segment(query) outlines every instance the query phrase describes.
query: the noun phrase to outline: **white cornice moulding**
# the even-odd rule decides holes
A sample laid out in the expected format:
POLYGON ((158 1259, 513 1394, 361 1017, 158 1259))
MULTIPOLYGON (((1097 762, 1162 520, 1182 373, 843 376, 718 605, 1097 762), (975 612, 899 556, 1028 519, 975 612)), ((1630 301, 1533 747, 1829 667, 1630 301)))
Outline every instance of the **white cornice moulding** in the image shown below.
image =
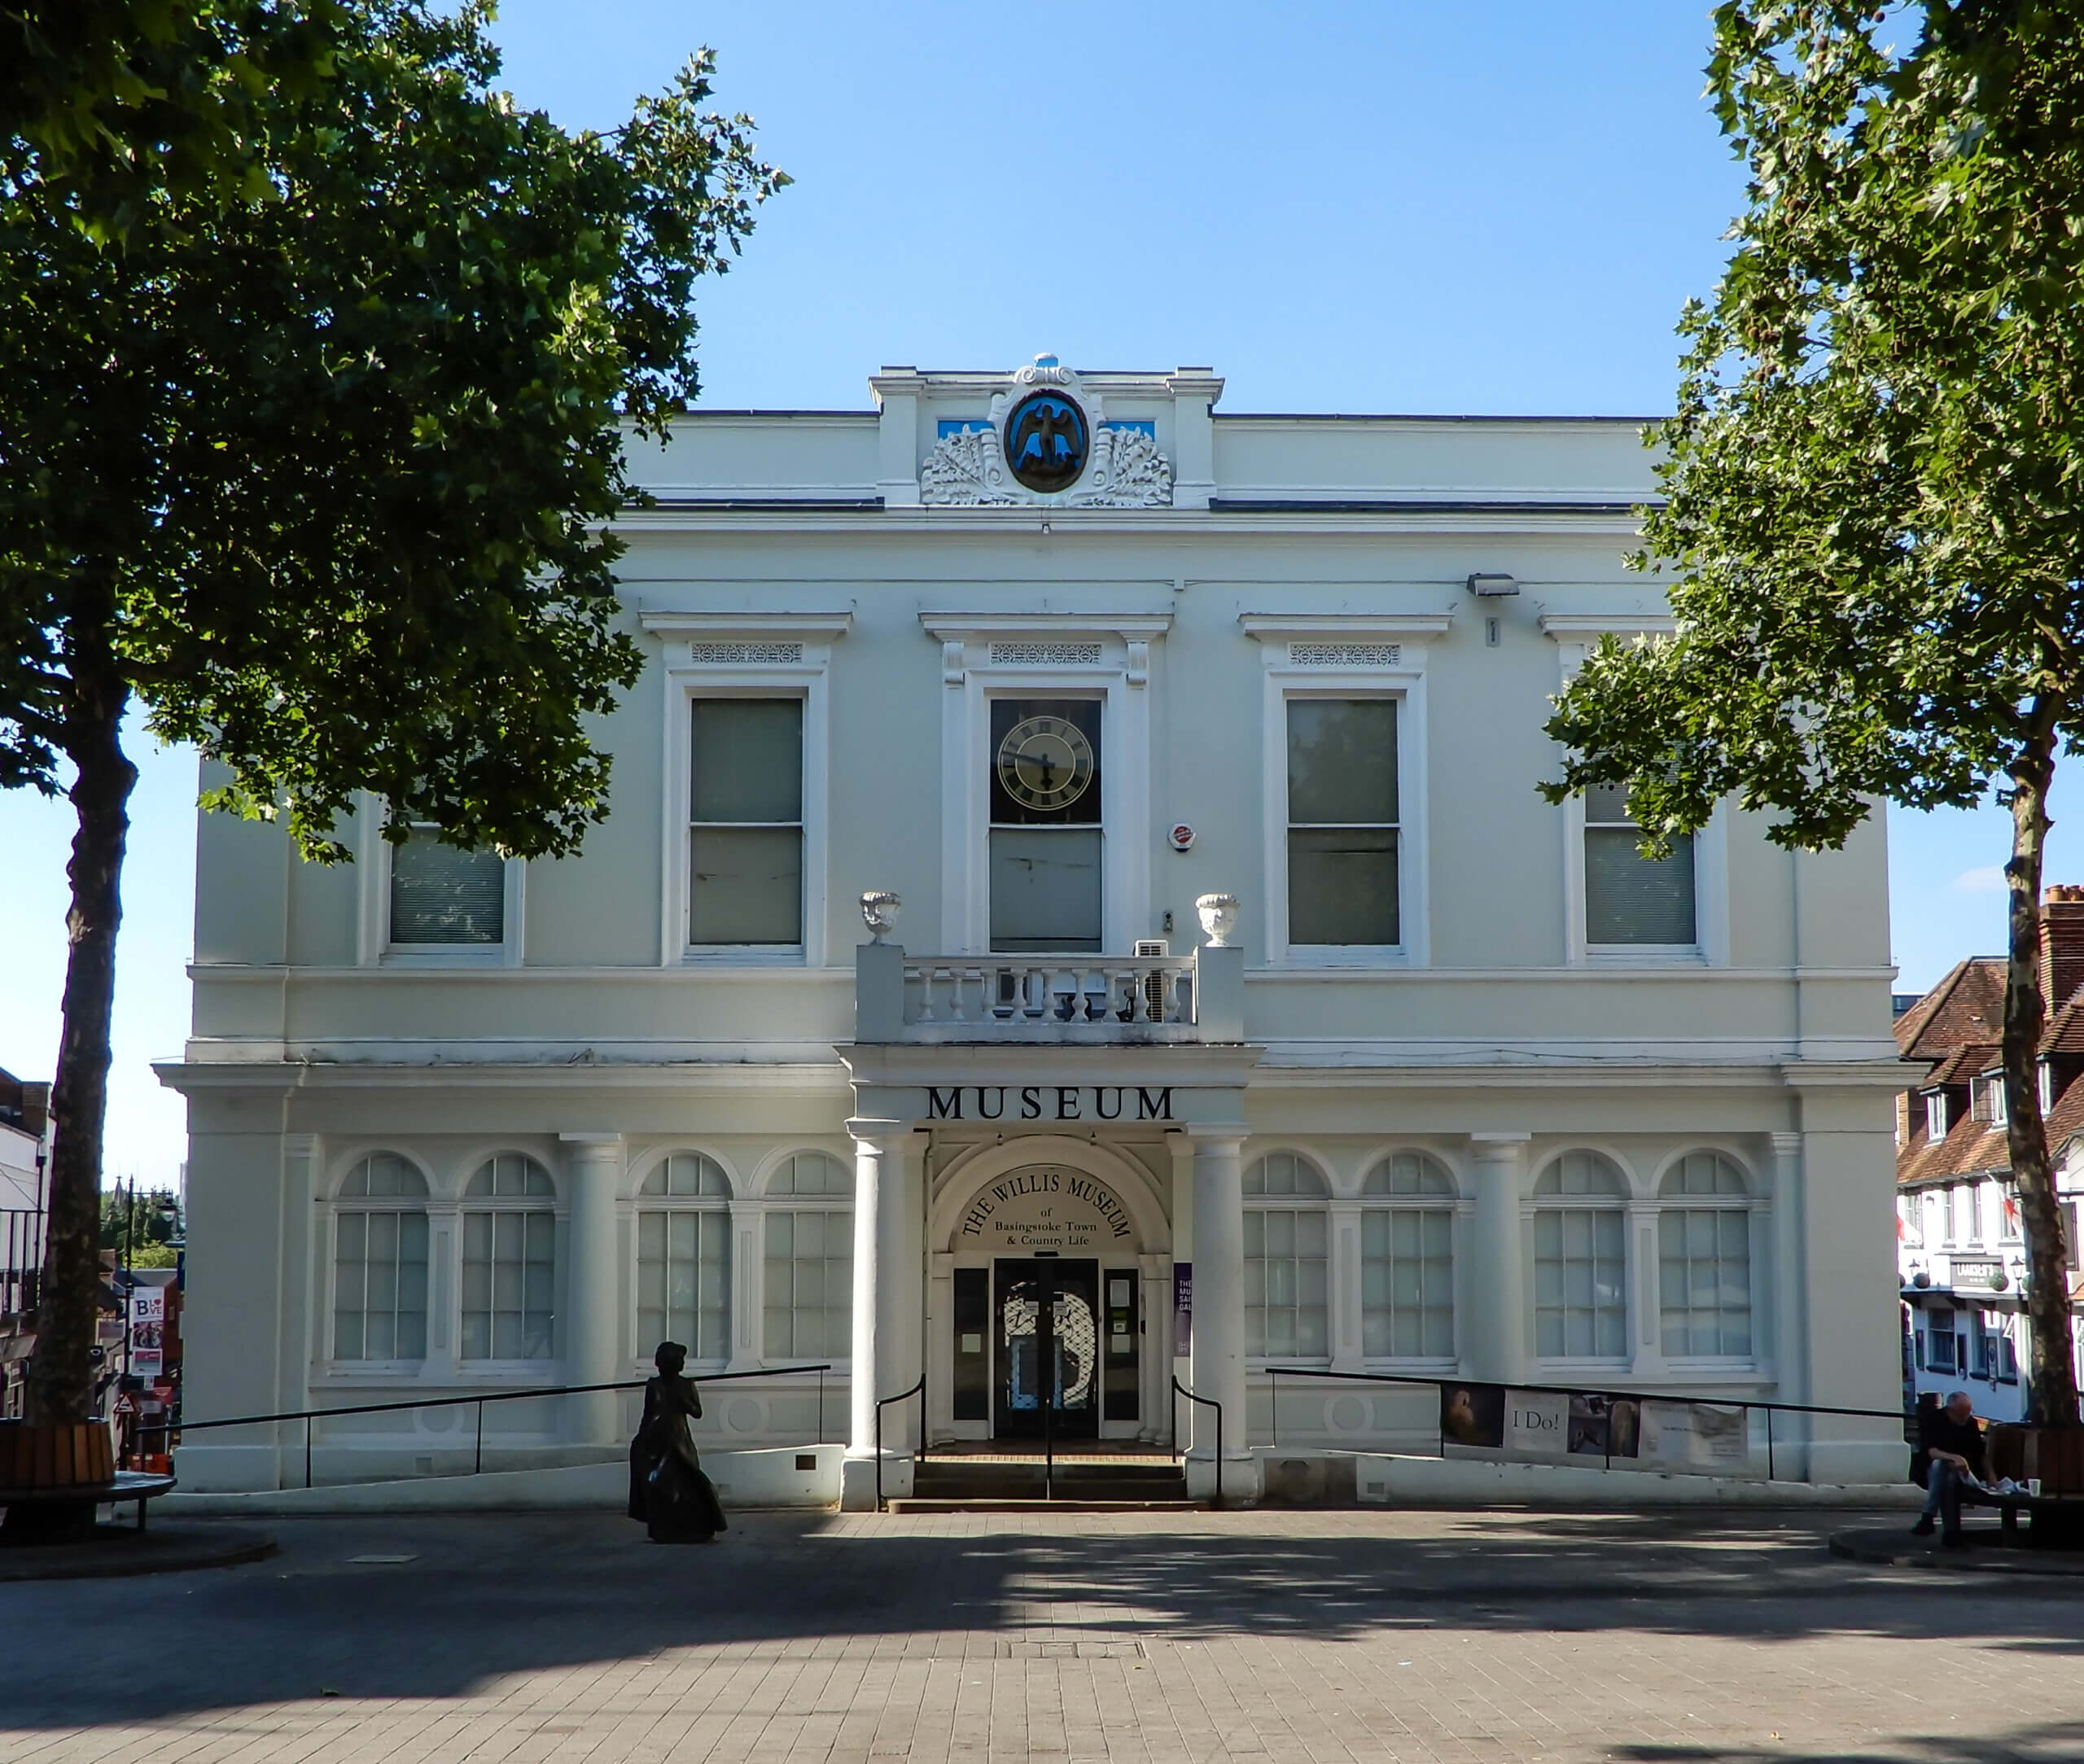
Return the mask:
POLYGON ((1171 613, 1042 612, 991 614, 924 611, 917 615, 927 635, 945 642, 1009 635, 1105 633, 1125 638, 1147 638, 1164 634, 1173 622, 1171 613))
POLYGON ((1670 614, 1617 612, 1574 614, 1547 613, 1539 615, 1537 624, 1543 634, 1559 641, 1583 641, 1607 634, 1622 635, 1634 633, 1662 636, 1674 634, 1677 628, 1677 619, 1670 614))
POLYGON ((1261 641, 1310 641, 1329 637, 1384 637, 1418 641, 1446 633, 1454 621, 1452 609, 1440 612, 1419 613, 1241 614, 1239 621, 1247 635, 1261 641))
POLYGON ((836 639, 849 633, 853 616, 851 610, 822 612, 703 612, 650 609, 640 611, 637 616, 645 630, 662 634, 721 637, 762 637, 784 635, 813 641, 836 639))

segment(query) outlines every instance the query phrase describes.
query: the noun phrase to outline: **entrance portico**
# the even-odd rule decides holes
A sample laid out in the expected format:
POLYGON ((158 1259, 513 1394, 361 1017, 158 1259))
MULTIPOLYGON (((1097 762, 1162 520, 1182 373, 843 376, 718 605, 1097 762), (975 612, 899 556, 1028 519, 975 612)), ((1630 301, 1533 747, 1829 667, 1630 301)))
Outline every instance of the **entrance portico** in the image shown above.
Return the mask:
MULTIPOLYGON (((906 1035, 903 1015, 891 1012, 893 1038, 841 1048, 854 1087, 856 1162, 854 1395, 843 1499, 850 1508, 873 1502, 878 1400, 924 1390, 881 1412, 884 1492, 908 1489, 923 1424, 927 1444, 1052 1436, 1172 1445, 1173 1378, 1224 1407, 1228 1486, 1242 1488, 1246 1477, 1241 1162, 1246 1083, 1261 1050, 1241 1044, 1138 1037, 1132 1023, 1068 1042, 1055 1022, 1028 1044, 906 1035)), ((1215 1439, 1211 1410, 1179 1404, 1191 1487, 1213 1482, 1215 1439)), ((1215 948, 1201 951, 1195 990, 1212 1000, 1224 991, 1215 970, 1238 952, 1215 948)), ((901 973, 902 951, 872 945, 862 950, 865 983, 882 959, 901 973)))

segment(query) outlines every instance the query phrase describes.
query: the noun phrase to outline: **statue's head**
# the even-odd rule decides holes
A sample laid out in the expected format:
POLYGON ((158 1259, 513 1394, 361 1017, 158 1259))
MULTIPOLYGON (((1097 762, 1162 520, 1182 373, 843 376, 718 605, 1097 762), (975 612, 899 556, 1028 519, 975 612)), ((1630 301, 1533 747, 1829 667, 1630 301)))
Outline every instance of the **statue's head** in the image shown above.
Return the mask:
POLYGON ((661 1342, 655 1351, 655 1363, 660 1373, 668 1377, 678 1376, 684 1368, 687 1350, 683 1345, 671 1342, 661 1342))

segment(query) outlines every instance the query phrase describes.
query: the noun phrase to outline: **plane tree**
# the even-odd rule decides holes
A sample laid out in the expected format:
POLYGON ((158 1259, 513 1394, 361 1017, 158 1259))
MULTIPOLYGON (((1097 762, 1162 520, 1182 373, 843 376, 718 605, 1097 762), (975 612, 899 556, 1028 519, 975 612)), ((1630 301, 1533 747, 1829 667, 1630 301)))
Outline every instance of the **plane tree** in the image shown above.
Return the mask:
POLYGON ((1974 806, 1994 791, 2011 812, 2008 941, 2002 1037, 2009 1153, 2028 1246, 2033 1414, 2044 1422, 2077 1420, 2066 1269, 2035 1067, 2047 1009, 2037 964, 2049 790, 2057 761, 2084 733, 2084 10, 2038 0, 1933 0, 1891 9, 1845 0, 1728 0, 1716 10, 1709 88, 1723 129, 1751 174, 1731 259, 1710 298, 1688 307, 1677 414, 1655 430, 1665 503, 1648 513, 1636 567, 1669 571, 1676 634, 1656 642, 1604 642, 1559 699, 1548 731, 1567 751, 1551 801, 1596 784, 1625 785, 1649 851, 1702 825, 1724 798, 1769 816, 1768 838, 1793 849, 1837 848, 1885 799, 1915 808, 1974 806))
POLYGON ((614 515, 635 493, 623 460, 625 431, 657 435, 697 392, 695 281, 725 269, 782 176, 757 158, 749 119, 708 110, 713 60, 705 50, 613 132, 570 132, 501 93, 487 4, 371 0, 295 8, 220 0, 205 9, 228 67, 239 64, 242 28, 271 42, 289 11, 319 37, 309 78, 254 84, 217 113, 237 184, 127 159, 129 220, 97 225, 81 146, 16 101, 0 123, 0 786, 68 796, 75 812, 45 1279, 28 1393, 32 1420, 79 1422, 91 1411, 100 1152, 131 765, 122 742, 127 712, 160 740, 195 743, 207 762, 206 808, 278 823, 307 860, 346 859, 339 825, 362 790, 388 803, 387 838, 431 824, 449 843, 531 856, 570 853, 606 812, 610 766, 587 736, 641 667, 613 597, 614 515))

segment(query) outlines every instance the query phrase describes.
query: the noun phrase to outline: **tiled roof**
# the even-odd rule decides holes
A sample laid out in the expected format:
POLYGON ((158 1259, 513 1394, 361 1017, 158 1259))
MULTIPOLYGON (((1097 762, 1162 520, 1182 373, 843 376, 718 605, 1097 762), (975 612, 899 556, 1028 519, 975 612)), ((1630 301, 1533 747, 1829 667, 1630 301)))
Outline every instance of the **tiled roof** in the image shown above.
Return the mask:
POLYGON ((1942 1140, 1916 1141, 1898 1155, 1898 1184, 1910 1186, 2009 1167, 2005 1130, 1966 1114, 1942 1140))
MULTIPOLYGON (((1916 1140, 1898 1154, 1898 1184, 1911 1186, 1969 1175, 2005 1171, 2010 1167, 2006 1129, 1968 1114, 1960 1120, 1939 1141, 1916 1140)), ((2059 1163, 2069 1144, 2084 1136, 2084 1078, 2071 1081, 2056 1100, 2044 1122, 2051 1158, 2059 1163)), ((1994 1050, 1964 1049, 1980 1059, 1994 1050)))
POLYGON ((1894 1030, 1901 1055, 1907 1059, 1939 1060, 1967 1044, 1996 1042, 2001 1035, 2005 963, 2002 957, 1973 957, 1960 962, 1929 992, 1896 1021, 1894 1030))
POLYGON ((2080 991, 2054 1012, 2044 1031, 2040 1050, 2043 1055, 2052 1053, 2084 1055, 2084 991, 2080 991))
POLYGON ((1977 1042, 1959 1048, 1938 1061, 1921 1082, 1921 1088, 1966 1085, 1973 1079, 1995 1068, 2001 1061, 2001 1048, 1999 1044, 1977 1042))

